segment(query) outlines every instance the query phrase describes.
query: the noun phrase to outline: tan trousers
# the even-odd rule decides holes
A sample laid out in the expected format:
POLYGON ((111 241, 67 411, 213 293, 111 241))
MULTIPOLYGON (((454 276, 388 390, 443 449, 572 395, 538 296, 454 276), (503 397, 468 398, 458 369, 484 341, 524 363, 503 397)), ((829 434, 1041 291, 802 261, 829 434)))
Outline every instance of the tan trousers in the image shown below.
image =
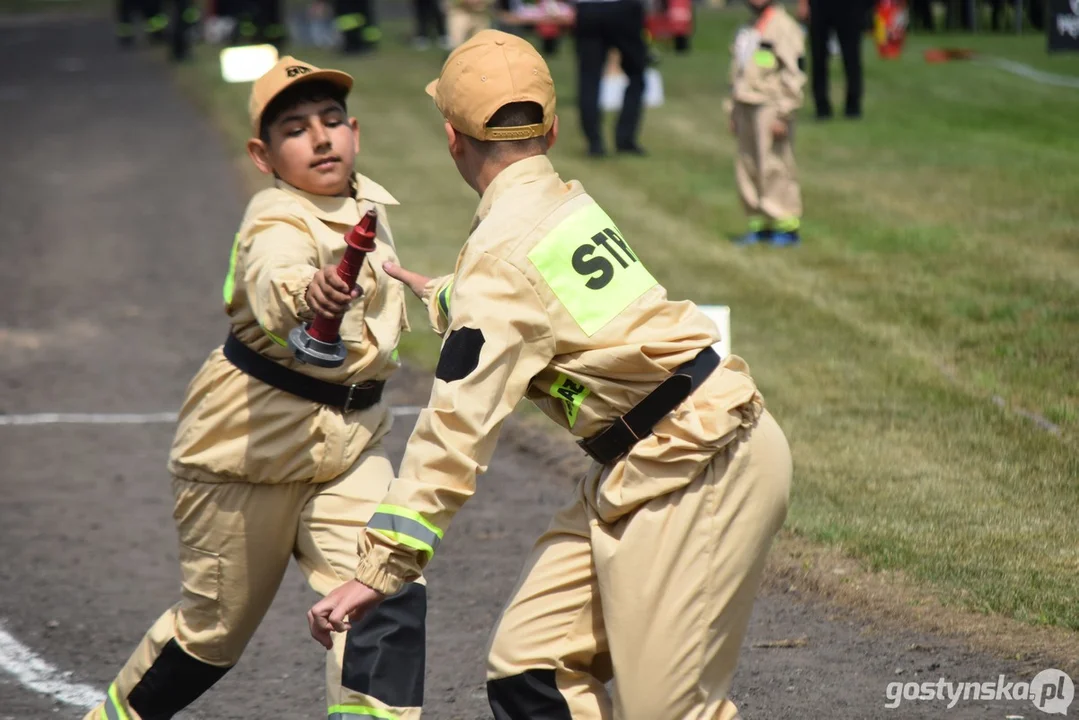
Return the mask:
POLYGON ((462 44, 478 32, 491 27, 491 21, 490 12, 485 10, 475 11, 459 7, 449 7, 446 12, 447 20, 447 32, 449 45, 451 49, 462 44))
MULTIPOLYGON (((295 557, 312 588, 323 596, 353 576, 358 561, 357 534, 382 498, 394 476, 392 465, 381 448, 367 450, 343 476, 326 484, 197 483, 174 478, 175 518, 180 538, 179 556, 182 570, 182 599, 153 624, 110 687, 106 703, 87 714, 87 719, 134 720, 143 716, 170 717, 204 692, 238 660, 272 602, 291 557, 295 557)), ((334 650, 326 655, 326 683, 330 718, 382 718, 419 719, 422 700, 425 598, 423 585, 413 585, 387 601, 398 606, 365 623, 346 634, 334 634, 334 650), (384 665, 389 657, 394 667, 376 667, 380 658, 384 665), (388 675, 396 673, 394 682, 384 682, 388 675), (404 614, 405 623, 392 621, 404 614)))
POLYGON ((781 230, 796 229, 802 213, 802 203, 793 148, 794 126, 792 122, 787 138, 780 140, 773 139, 772 126, 777 116, 775 109, 768 106, 750 105, 736 102, 732 109, 737 143, 737 154, 735 166, 736 180, 743 205, 749 216, 763 219, 766 224, 781 230))
POLYGON ((536 717, 571 720, 724 720, 737 717, 736 708, 727 696, 771 541, 786 517, 792 469, 789 447, 780 428, 766 412, 755 427, 718 454, 704 472, 683 489, 655 499, 611 526, 600 522, 586 501, 590 485, 600 478, 596 468, 580 484, 576 501, 558 513, 532 552, 516 588, 497 625, 489 650, 488 692, 496 720, 536 717), (604 688, 614 678, 612 697, 604 688))

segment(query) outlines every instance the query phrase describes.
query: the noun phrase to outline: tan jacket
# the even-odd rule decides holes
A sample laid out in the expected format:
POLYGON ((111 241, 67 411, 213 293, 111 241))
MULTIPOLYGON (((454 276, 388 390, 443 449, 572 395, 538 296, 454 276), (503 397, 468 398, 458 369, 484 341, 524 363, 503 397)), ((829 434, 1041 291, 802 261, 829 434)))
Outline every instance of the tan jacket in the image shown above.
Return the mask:
POLYGON ((788 120, 803 105, 806 79, 804 68, 805 38, 801 26, 779 4, 772 4, 762 13, 755 24, 741 28, 731 48, 730 79, 731 101, 754 105, 767 105, 775 108, 781 119, 788 120))
MULTIPOLYGON (((418 577, 455 514, 475 490, 477 474, 486 470, 502 423, 522 397, 528 397, 556 422, 578 437, 592 436, 631 408, 681 364, 718 340, 715 325, 690 301, 670 301, 622 232, 575 180, 564 184, 544 155, 521 161, 504 170, 485 192, 453 275, 430 282, 426 292, 436 328, 448 329, 428 408, 421 413, 403 459, 398 479, 361 537, 361 561, 356 578, 379 591, 390 592, 418 577)), ((753 421, 764 406, 744 363, 732 355, 700 389, 625 458, 612 465, 590 501, 603 519, 612 522, 650 499, 688 484, 739 428, 753 421)), ((639 246, 654 245, 642 238, 639 246)))
MULTIPOLYGON (((385 275, 381 263, 397 259, 385 207, 398 203, 384 188, 358 173, 353 180, 355 199, 311 195, 278 181, 275 187, 260 192, 250 201, 234 243, 223 293, 232 333, 252 349, 294 370, 341 385, 387 378, 399 366, 396 349, 401 331, 407 328, 403 285, 385 275), (319 267, 339 262, 345 250, 343 235, 372 207, 378 211, 377 250, 368 256, 358 279, 364 293, 344 316, 340 332, 349 354, 340 368, 320 368, 295 361, 285 343, 290 329, 314 317, 305 300, 306 288, 319 267)), ((241 481, 257 483, 329 482, 353 464, 363 449, 383 436, 391 424, 386 404, 347 413, 291 395, 264 384, 235 368, 218 348, 211 354, 188 387, 170 457, 169 468, 174 475, 194 481, 241 481)))

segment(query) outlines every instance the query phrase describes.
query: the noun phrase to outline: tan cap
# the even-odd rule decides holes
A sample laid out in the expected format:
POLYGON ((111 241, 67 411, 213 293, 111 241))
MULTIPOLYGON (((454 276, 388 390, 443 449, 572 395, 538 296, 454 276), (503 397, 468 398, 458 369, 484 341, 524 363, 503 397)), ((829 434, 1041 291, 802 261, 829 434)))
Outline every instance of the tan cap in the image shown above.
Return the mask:
POLYGON ((437 80, 431 82, 426 89, 445 118, 455 129, 476 139, 488 141, 520 140, 545 135, 551 128, 554 121, 556 102, 554 84, 546 62, 529 42, 517 36, 496 30, 483 30, 454 50, 447 59, 437 80), (502 128, 487 128, 486 124, 501 107, 512 102, 537 102, 543 109, 543 122, 539 124, 502 128))
POLYGON ((271 101, 287 88, 298 83, 319 80, 327 81, 340 87, 347 93, 353 87, 353 78, 348 74, 339 70, 321 69, 290 56, 285 56, 254 83, 249 100, 249 112, 253 134, 258 136, 262 115, 271 101))

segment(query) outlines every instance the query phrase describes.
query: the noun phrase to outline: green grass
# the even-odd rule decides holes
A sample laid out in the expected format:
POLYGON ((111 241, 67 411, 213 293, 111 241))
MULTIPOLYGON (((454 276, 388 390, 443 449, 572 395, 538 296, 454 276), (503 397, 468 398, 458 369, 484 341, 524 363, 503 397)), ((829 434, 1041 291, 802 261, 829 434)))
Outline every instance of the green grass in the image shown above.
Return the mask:
MULTIPOLYGON (((1079 203, 1078 91, 1043 86, 975 62, 926 65, 920 54, 927 47, 966 47, 1079 77, 1079 57, 1045 55, 1042 37, 914 37, 899 61, 880 61, 867 41, 867 117, 863 122, 800 123, 797 149, 807 211, 802 248, 733 248, 726 238, 744 225, 733 182, 732 148, 721 110, 728 43, 741 12, 702 13, 693 54, 664 56, 667 106, 647 112, 642 142, 653 152, 648 160, 587 161, 577 123, 571 47, 551 61, 561 99, 562 140, 551 155, 565 178, 578 177, 617 221, 673 297, 732 306, 734 351, 746 358, 795 449, 796 476, 789 528, 816 541, 834 543, 875 568, 900 569, 948 602, 1029 622, 1079 629, 1079 203), (1047 433, 1030 415, 1054 423, 1060 434, 1047 433)), ((361 169, 387 186, 404 204, 391 215, 404 263, 428 274, 450 270, 478 200, 459 179, 445 151, 440 118, 421 88, 439 71, 441 55, 388 46, 377 57, 349 61, 315 53, 303 54, 317 64, 341 64, 358 78, 351 105, 364 130, 361 169)), ((179 77, 220 121, 238 150, 245 135, 245 88, 219 83, 215 55, 206 49, 179 77)), ((430 364, 438 347, 413 304, 414 332, 402 349, 420 363, 430 364)), ((843 86, 836 61, 834 96, 839 101, 843 86)))

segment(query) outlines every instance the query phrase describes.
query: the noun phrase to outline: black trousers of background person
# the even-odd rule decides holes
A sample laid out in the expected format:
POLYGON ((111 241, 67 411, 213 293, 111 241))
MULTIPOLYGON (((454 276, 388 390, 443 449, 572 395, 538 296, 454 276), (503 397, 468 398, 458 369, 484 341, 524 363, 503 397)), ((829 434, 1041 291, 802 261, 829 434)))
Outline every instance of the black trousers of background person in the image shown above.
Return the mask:
POLYGON ((413 0, 415 15, 416 29, 415 33, 416 37, 431 37, 432 31, 437 38, 443 38, 446 34, 445 18, 439 0, 413 0))
POLYGON ((833 114, 829 94, 829 56, 828 43, 830 32, 835 32, 840 48, 846 82, 845 114, 850 117, 860 116, 862 111, 863 81, 861 47, 862 34, 865 23, 865 4, 859 0, 810 0, 810 26, 809 35, 811 49, 813 93, 817 117, 828 117, 833 114))
POLYGON ((622 67, 629 80, 616 130, 616 147, 623 150, 636 148, 644 96, 644 74, 649 60, 644 40, 644 6, 636 0, 614 0, 607 2, 582 2, 577 5, 576 26, 576 48, 578 64, 578 101, 582 128, 592 152, 599 153, 605 151, 600 125, 599 96, 601 82, 609 50, 613 47, 620 52, 622 67))

